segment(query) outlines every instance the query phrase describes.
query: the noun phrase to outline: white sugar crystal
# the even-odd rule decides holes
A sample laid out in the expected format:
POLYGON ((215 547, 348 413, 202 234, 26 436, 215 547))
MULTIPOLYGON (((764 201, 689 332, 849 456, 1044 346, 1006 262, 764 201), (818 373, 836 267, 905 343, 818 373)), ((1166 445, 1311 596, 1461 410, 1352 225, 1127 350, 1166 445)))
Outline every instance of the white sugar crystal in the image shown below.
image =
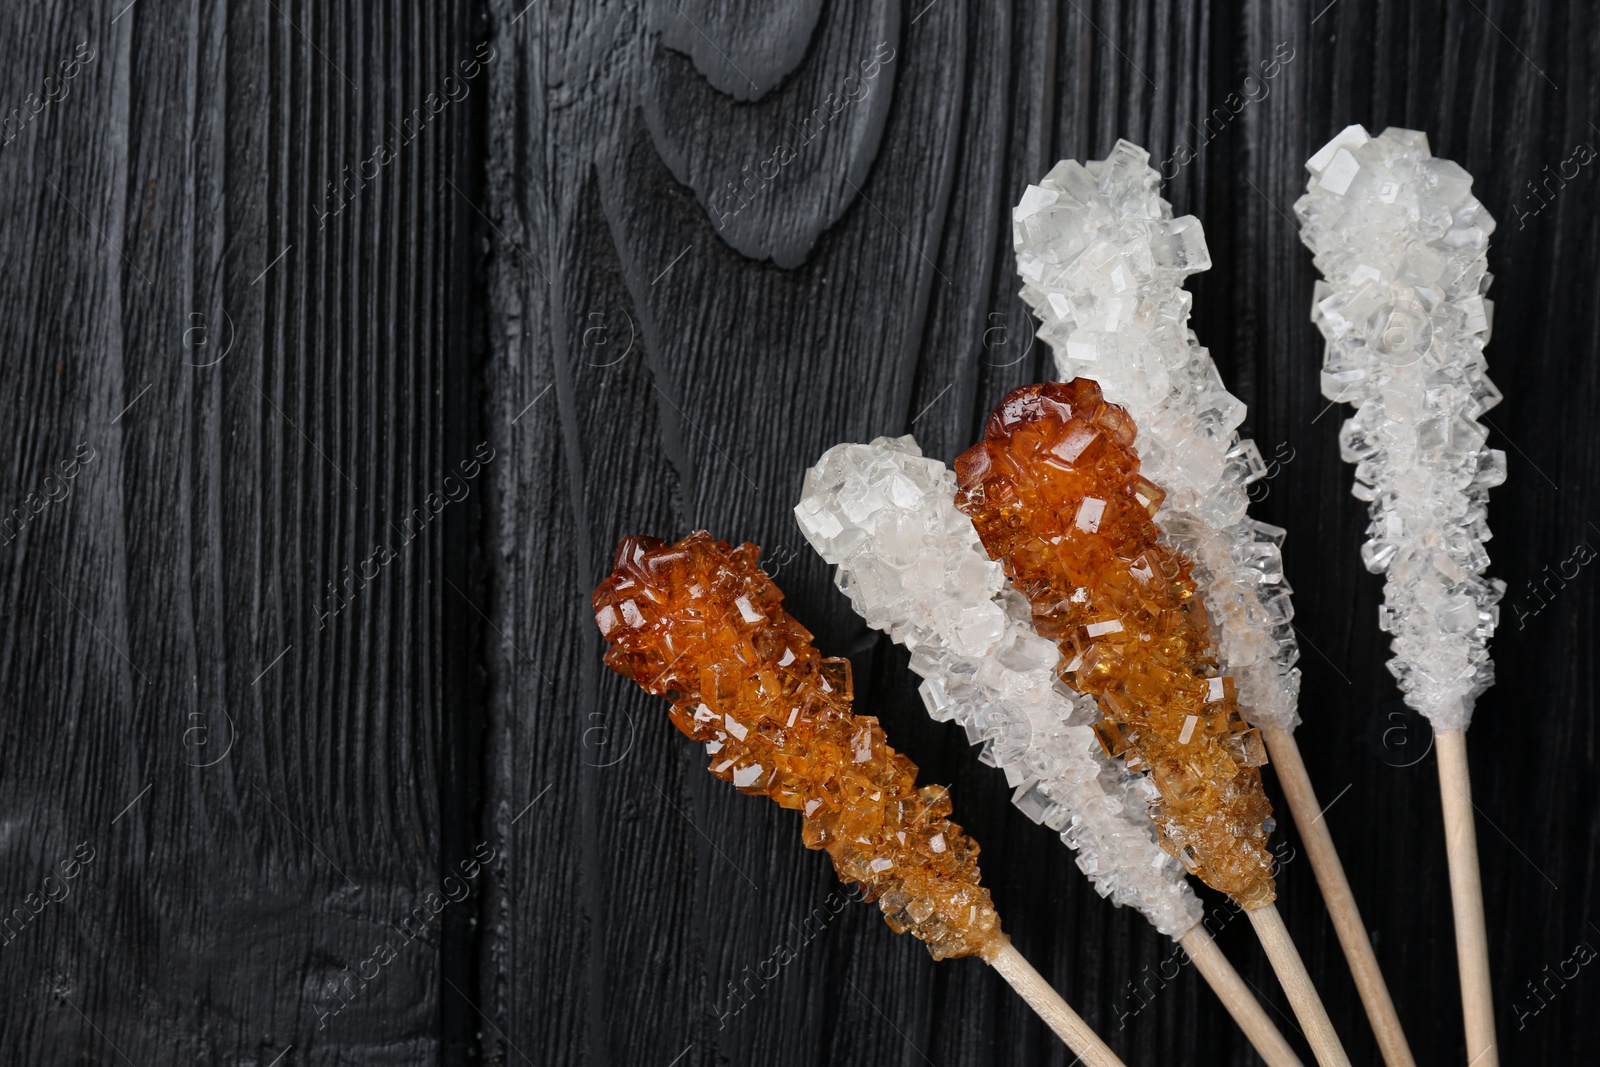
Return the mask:
MULTIPOLYGON (((1247 413, 1244 404, 1228 393, 1208 352, 1187 327, 1192 297, 1182 288, 1184 277, 1211 267, 1201 223, 1190 215, 1175 219, 1143 150, 1122 140, 1105 162, 1062 162, 1023 197, 1028 204, 1041 201, 1032 189, 1060 195, 1016 234, 1017 263, 1025 284, 1020 294, 1042 321, 1038 335, 1052 346, 1061 378, 1088 377, 1098 382, 1106 399, 1125 408, 1135 421, 1142 474, 1167 494, 1156 517, 1165 541, 1188 556, 1214 626, 1223 670, 1234 678, 1241 710, 1251 722, 1293 728, 1298 723, 1299 657, 1280 554, 1283 531, 1247 518, 1247 486, 1266 473, 1260 450, 1235 432, 1247 413)), ((1319 164, 1331 170, 1338 151, 1355 152, 1367 137, 1359 127, 1350 127, 1319 164)), ((1319 312, 1328 321, 1350 309, 1340 304, 1319 312)))
POLYGON ((1080 853, 1078 863, 1104 897, 1139 908, 1162 933, 1178 938, 1199 920, 1203 907, 1185 880, 1182 864, 1159 847, 1147 808, 1154 795, 1143 776, 1127 771, 1122 761, 1107 758, 1089 725, 1101 716, 1092 698, 1076 696, 1055 678, 1059 650, 1032 631, 1029 605, 1005 584, 1001 566, 988 558, 970 521, 954 507, 955 475, 942 464, 923 457, 909 436, 831 448, 806 475, 804 497, 795 510, 808 540, 828 562, 838 565, 837 582, 866 620, 912 650, 911 668, 924 678, 919 691, 932 719, 961 723, 984 763, 1004 769, 1016 806, 1032 820, 1051 828, 1080 853), (851 502, 870 498, 883 503, 851 519, 851 502), (829 515, 845 530, 842 535, 822 536, 829 515), (913 491, 895 492, 887 487, 904 482, 913 491), (916 574, 933 574, 933 582, 919 582, 916 574))
POLYGON ((1365 128, 1359 125, 1352 125, 1346 127, 1308 161, 1307 168, 1314 173, 1321 173, 1329 164, 1336 153, 1343 147, 1358 147, 1370 140, 1365 128))
POLYGON ((1375 138, 1351 126, 1306 165, 1313 175, 1347 154, 1362 174, 1337 196, 1329 189, 1326 169, 1294 207, 1304 240, 1326 280, 1316 288, 1313 319, 1327 340, 1321 389, 1328 398, 1357 408, 1339 433, 1341 456, 1356 465, 1354 495, 1371 503, 1371 521, 1361 557, 1370 571, 1387 575, 1379 625, 1393 635, 1391 669, 1409 704, 1427 716, 1437 729, 1466 729, 1476 697, 1494 681, 1487 643, 1496 625, 1504 582, 1484 579, 1487 491, 1506 477, 1504 452, 1485 448, 1486 432, 1476 419, 1501 399, 1487 375, 1483 349, 1489 330, 1487 243, 1495 222, 1471 193, 1471 177, 1455 163, 1431 156, 1425 135, 1391 127, 1375 138))
POLYGON ((1346 149, 1340 148, 1317 180, 1320 187, 1336 195, 1343 195, 1348 189, 1353 180, 1360 170, 1360 166, 1355 157, 1346 149))

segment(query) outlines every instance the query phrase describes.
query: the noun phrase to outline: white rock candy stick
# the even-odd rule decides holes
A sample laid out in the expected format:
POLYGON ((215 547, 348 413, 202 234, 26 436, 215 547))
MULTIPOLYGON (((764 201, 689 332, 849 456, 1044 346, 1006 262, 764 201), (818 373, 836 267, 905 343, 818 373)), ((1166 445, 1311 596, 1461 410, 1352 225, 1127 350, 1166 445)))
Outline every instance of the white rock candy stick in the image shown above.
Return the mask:
POLYGON ((1216 366, 1187 325, 1192 297, 1182 286, 1185 276, 1209 269, 1211 262, 1200 222, 1191 215, 1173 219, 1171 205, 1159 196, 1159 176, 1144 149, 1121 139, 1105 161, 1062 161, 1025 193, 1014 211, 1014 240, 1024 299, 1042 321, 1037 335, 1052 346, 1060 379, 1093 378, 1107 401, 1125 408, 1136 424, 1140 471, 1167 494, 1155 519, 1167 541, 1188 556, 1217 632, 1220 653, 1237 688, 1239 706, 1254 725, 1298 726, 1297 701, 1300 682, 1292 605, 1281 562, 1282 529, 1247 518, 1247 486, 1266 471, 1257 445, 1236 433, 1247 407, 1225 389, 1216 366))
POLYGON ((1295 740, 1300 675, 1290 587, 1284 579, 1280 549, 1285 531, 1249 518, 1247 487, 1266 471, 1258 447, 1237 433, 1247 407, 1227 391, 1213 361, 1187 324, 1192 299, 1183 280, 1211 266, 1202 226, 1192 215, 1175 219, 1144 149, 1121 139, 1105 161, 1062 161, 1024 194, 1014 213, 1014 240, 1024 297, 1042 321, 1038 334, 1052 346, 1060 378, 1092 377, 1108 400, 1126 408, 1139 429, 1135 444, 1144 474, 1168 493, 1155 519, 1166 540, 1193 561, 1195 578, 1212 620, 1224 669, 1235 678, 1240 709, 1251 723, 1260 727, 1388 1067, 1415 1067, 1395 1009, 1295 740))
POLYGON ((1391 668, 1409 705, 1428 717, 1436 732, 1469 1062, 1485 1067, 1498 1064, 1482 902, 1464 737, 1476 699, 1494 680, 1486 644, 1495 629, 1504 582, 1485 579, 1487 490, 1505 480, 1505 453, 1485 447, 1487 432, 1476 420, 1502 397, 1487 375, 1484 353, 1491 322, 1486 246, 1496 223, 1471 192, 1472 177, 1456 163, 1432 156, 1424 133, 1390 127, 1374 139, 1359 124, 1345 129, 1308 161, 1308 192, 1294 205, 1304 240, 1325 280, 1316 287, 1312 318, 1328 341, 1321 381, 1324 396, 1357 407, 1340 431, 1341 455, 1357 465, 1354 495, 1370 502, 1372 520, 1361 555, 1369 571, 1386 575, 1379 626, 1393 635, 1391 668))
POLYGON ((808 472, 796 515, 803 533, 823 558, 838 566, 837 582, 867 622, 910 649, 912 669, 924 678, 920 691, 932 718, 961 723, 985 763, 1004 769, 1018 809, 1060 833, 1062 841, 1078 851, 1077 863, 1103 897, 1138 908, 1158 930, 1181 943, 1269 1064, 1298 1064, 1289 1046, 1199 922, 1203 909, 1177 860, 1159 847, 1147 807, 1154 791, 1147 778, 1106 757, 1089 724, 1100 716, 1092 699, 1072 694, 1055 676, 1059 650, 1033 632, 1028 604, 1007 586, 1000 563, 989 560, 969 519, 954 507, 955 475, 939 461, 922 456, 912 436, 836 446, 808 472))

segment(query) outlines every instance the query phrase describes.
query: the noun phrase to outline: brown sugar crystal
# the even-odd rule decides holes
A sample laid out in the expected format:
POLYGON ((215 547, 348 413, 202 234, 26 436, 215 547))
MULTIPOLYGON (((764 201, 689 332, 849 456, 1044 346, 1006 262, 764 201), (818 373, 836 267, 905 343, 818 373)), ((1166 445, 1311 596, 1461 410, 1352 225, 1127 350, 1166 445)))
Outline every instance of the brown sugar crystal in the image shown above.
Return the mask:
POLYGON ((782 593, 757 564, 760 549, 748 543, 735 549, 699 531, 670 546, 654 537, 628 537, 618 547, 614 572, 593 593, 596 622, 610 646, 604 661, 644 689, 672 700, 671 720, 684 733, 706 744, 711 772, 749 794, 761 794, 802 813, 805 845, 827 851, 841 880, 860 884, 862 899, 877 901, 890 927, 922 939, 935 959, 996 953, 1007 943, 977 865, 978 845, 947 818, 952 808, 945 788, 915 786, 916 765, 889 747, 877 718, 851 714, 852 687, 849 661, 819 656, 807 631, 781 607, 782 593))
POLYGON ((1026 386, 1009 394, 988 420, 984 439, 957 459, 958 507, 971 518, 986 549, 1030 603, 1037 632, 1057 642, 1064 657, 1058 674, 1071 688, 1094 696, 1105 718, 1095 727, 1108 754, 1124 757, 1131 770, 1148 772, 1160 795, 1151 808, 1163 845, 1206 883, 1250 908, 1272 903, 1276 892, 1266 843, 1271 809, 1263 791, 1259 768, 1266 760, 1260 737, 1239 716, 1231 678, 1219 676, 1210 626, 1185 556, 1160 543, 1153 518, 1165 494, 1140 476, 1133 421, 1123 409, 1104 401, 1096 382, 1083 379, 1026 386))

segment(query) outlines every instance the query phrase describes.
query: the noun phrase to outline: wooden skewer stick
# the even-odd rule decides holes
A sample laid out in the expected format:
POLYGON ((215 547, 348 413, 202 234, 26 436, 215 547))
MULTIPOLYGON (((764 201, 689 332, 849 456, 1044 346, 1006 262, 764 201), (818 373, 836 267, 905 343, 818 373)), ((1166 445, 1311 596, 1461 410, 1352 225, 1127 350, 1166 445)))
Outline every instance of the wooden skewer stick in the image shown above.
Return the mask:
POLYGON ((988 961, 1079 1058, 1088 1067, 1125 1067, 1124 1063, 1043 978, 1008 940, 988 961))
POLYGON ((1206 980, 1268 1067, 1303 1067, 1301 1061, 1245 982, 1227 959, 1202 924, 1197 924, 1177 940, 1206 980))
POLYGON ((1300 1023, 1320 1067, 1350 1067, 1350 1063, 1323 1004, 1274 904, 1246 910, 1276 974, 1300 1023))
POLYGON ((1464 1019, 1468 1062, 1471 1067, 1499 1067, 1487 946, 1487 938, 1465 736, 1464 732, 1451 730, 1435 734, 1464 1019))
POLYGON ((1293 734, 1279 726, 1263 726, 1263 737, 1325 902, 1385 1063, 1390 1067, 1416 1066, 1374 951, 1293 734))

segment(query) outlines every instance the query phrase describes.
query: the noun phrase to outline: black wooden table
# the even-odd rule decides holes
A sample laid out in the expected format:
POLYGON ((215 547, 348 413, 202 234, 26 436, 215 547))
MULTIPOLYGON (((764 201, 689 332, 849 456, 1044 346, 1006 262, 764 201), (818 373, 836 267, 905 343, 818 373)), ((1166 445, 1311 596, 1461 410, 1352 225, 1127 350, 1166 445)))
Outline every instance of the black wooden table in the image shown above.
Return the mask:
MULTIPOLYGON (((859 702, 954 800, 1015 942, 1132 1065, 1257 1062, 1209 993, 1143 920, 1096 897, 1051 832, 1026 820, 955 728, 924 716, 904 654, 857 620, 791 519, 804 470, 831 443, 907 432, 948 462, 1004 392, 1052 371, 1016 291, 1008 210, 1056 158, 1100 156, 1125 135, 1162 160, 1174 209, 1203 219, 1215 267, 1193 280, 1196 330, 1251 413, 1244 428, 1276 463, 1253 514, 1284 527, 1306 675, 1301 743, 1419 1061, 1464 1063, 1437 784, 1428 728, 1398 701, 1375 620, 1381 586, 1356 555, 1366 522, 1317 383, 1322 343, 1307 317, 1314 272, 1291 219, 1307 156, 1346 123, 1417 127, 1469 171, 1494 216, 1491 371, 1507 399, 1487 417, 1511 474, 1491 499, 1493 572, 1510 586, 1493 649, 1499 673, 1470 734, 1503 1063, 1597 1062, 1595 657, 1600 416, 1595 6, 1500 0, 979 3, 434 0, 364 4, 32 1, 0 9, 0 441, 0 730, 0 1062, 22 1064, 972 1065, 1070 1062, 1042 1025, 977 961, 937 963, 862 906, 843 907, 826 857, 800 848, 795 817, 718 784, 657 702, 606 670, 586 599, 626 532, 753 539, 823 649, 854 661, 859 702), (772 961, 819 908, 827 920, 783 966, 772 961)), ((1379 1062, 1319 895, 1283 820, 1281 907, 1356 1063, 1379 1062)), ((1218 938, 1299 1041, 1246 922, 1218 938)))

